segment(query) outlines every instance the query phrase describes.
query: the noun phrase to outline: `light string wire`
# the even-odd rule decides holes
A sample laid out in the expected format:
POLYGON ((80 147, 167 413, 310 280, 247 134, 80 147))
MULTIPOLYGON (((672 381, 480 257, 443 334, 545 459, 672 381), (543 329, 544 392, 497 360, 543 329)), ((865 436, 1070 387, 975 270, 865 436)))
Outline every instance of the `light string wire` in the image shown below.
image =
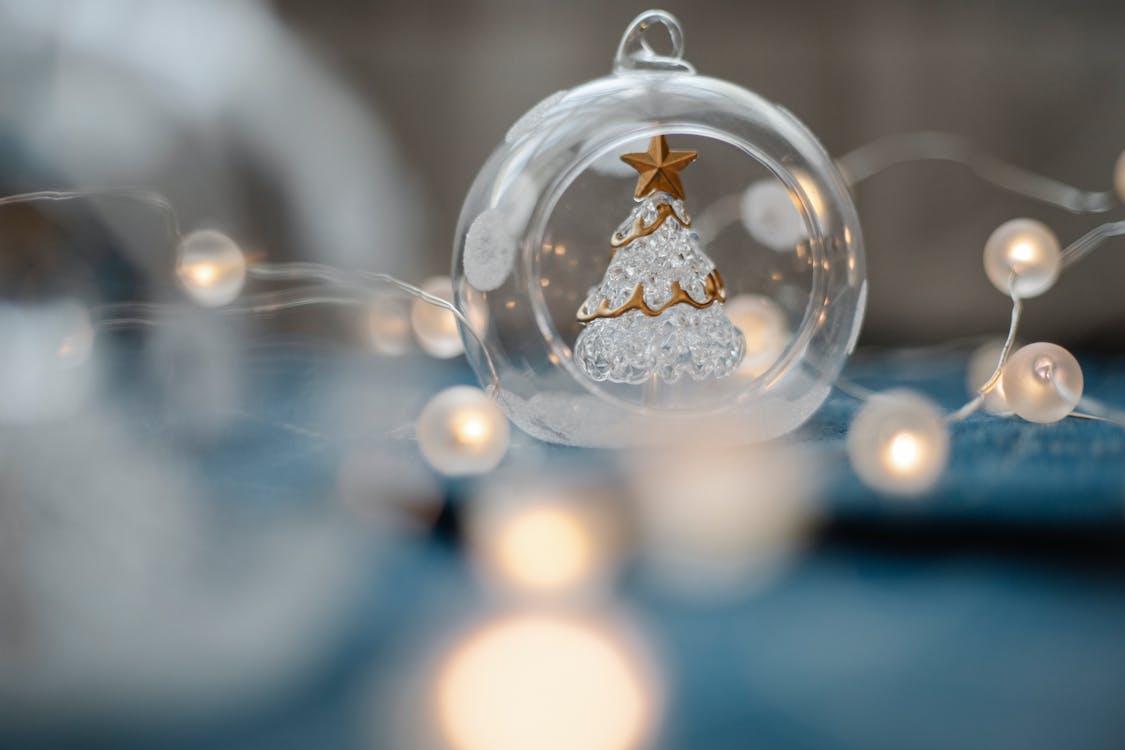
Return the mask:
MULTIPOLYGON (((1013 193, 1078 214, 1103 213, 1120 204, 1113 192, 1083 190, 1007 162, 985 152, 960 135, 936 131, 924 131, 882 137, 849 152, 836 160, 849 188, 895 166, 922 161, 946 161, 964 165, 982 180, 1013 193)), ((256 263, 248 266, 247 275, 263 280, 299 282, 317 281, 327 285, 327 289, 369 293, 371 289, 353 279, 385 285, 452 314, 477 344, 489 372, 488 392, 494 399, 500 396, 500 379, 491 350, 458 306, 388 274, 363 271, 346 271, 322 264, 300 262, 292 263, 256 263)), ((167 197, 151 189, 101 187, 60 191, 39 191, 0 197, 0 206, 39 201, 59 201, 89 198, 117 198, 137 201, 161 210, 171 237, 182 237, 177 213, 167 197)), ((264 314, 310 305, 329 304, 363 304, 365 299, 343 298, 314 287, 253 295, 244 305, 222 308, 223 315, 264 314)), ((1013 309, 1008 333, 994 372, 971 400, 947 416, 947 421, 959 422, 974 414, 1002 377, 1004 365, 1014 343, 1022 311, 1022 301, 1014 290, 1014 274, 1008 285, 1013 309)), ((176 311, 175 306, 130 303, 99 308, 98 329, 154 324, 158 316, 176 311)), ((1070 244, 1061 254, 1064 269, 1081 260, 1111 237, 1125 235, 1125 220, 1099 225, 1070 244)), ((701 218, 699 232, 704 241, 740 216, 741 192, 716 201, 701 218)), ((865 402, 874 392, 840 375, 835 385, 841 392, 865 402)))
MULTIPOLYGON (((362 305, 369 301, 370 287, 356 282, 357 277, 369 283, 388 286, 430 305, 448 311, 469 334, 479 348, 489 373, 488 393, 496 400, 500 394, 500 379, 491 351, 464 313, 454 304, 389 274, 356 270, 343 271, 331 266, 313 263, 259 263, 247 265, 247 276, 267 281, 320 282, 320 286, 299 288, 251 295, 242 305, 224 307, 215 312, 225 315, 267 314, 312 305, 362 305), (363 295, 359 298, 340 297, 334 290, 343 290, 363 295)), ((134 201, 156 208, 164 215, 168 232, 175 239, 183 238, 175 206, 163 195, 152 189, 96 187, 61 191, 36 191, 0 197, 0 207, 27 203, 65 201, 81 199, 112 198, 134 201)), ((95 332, 129 327, 158 325, 162 318, 183 311, 176 305, 144 303, 123 303, 96 307, 91 311, 95 332)))
MULTIPOLYGON (((978 177, 1004 190, 1077 214, 1105 213, 1119 206, 1120 201, 1114 192, 1084 190, 1004 161, 980 149, 967 139, 955 134, 937 131, 924 131, 883 137, 859 147, 835 160, 850 188, 897 165, 925 161, 948 161, 966 166, 978 177)), ((1015 290, 1016 276, 1014 272, 1007 283, 1012 309, 1009 330, 994 370, 972 399, 946 417, 947 422, 960 422, 979 410, 988 394, 996 388, 1003 374, 1004 366, 1014 344, 1022 312, 1022 301, 1015 290)), ((1101 224, 1072 242, 1061 252, 1061 269, 1068 269, 1113 237, 1125 235, 1125 220, 1101 224)), ((874 392, 840 377, 837 388, 847 395, 862 401, 869 399, 874 392)), ((1111 417, 1102 417, 1074 412, 1075 417, 1099 419, 1125 424, 1125 411, 1111 417)), ((1083 399, 1090 410, 1108 413, 1105 407, 1092 400, 1083 399)), ((735 207, 728 198, 723 212, 729 212, 735 207)))
POLYGON ((945 161, 965 166, 981 179, 1001 189, 1077 214, 1105 213, 1121 205, 1118 197, 1111 191, 1091 191, 1081 189, 1010 163, 982 150, 969 140, 956 134, 938 131, 921 131, 887 136, 870 142, 843 155, 836 162, 849 186, 854 186, 873 176, 898 165, 923 161, 945 161))

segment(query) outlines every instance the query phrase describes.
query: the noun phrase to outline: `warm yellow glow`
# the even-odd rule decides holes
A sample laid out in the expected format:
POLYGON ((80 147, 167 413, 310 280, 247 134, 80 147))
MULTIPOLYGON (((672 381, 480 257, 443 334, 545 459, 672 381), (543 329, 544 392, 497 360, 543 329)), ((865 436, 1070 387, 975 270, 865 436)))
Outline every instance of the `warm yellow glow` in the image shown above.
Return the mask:
POLYGON ((454 412, 451 416, 452 433, 455 441, 461 446, 477 446, 487 441, 491 434, 490 420, 474 408, 464 408, 454 412))
POLYGON ((900 431, 894 435, 888 445, 887 454, 889 467, 899 473, 907 473, 916 469, 920 463, 922 456, 922 444, 916 435, 908 431, 900 431))
POLYGON ((1029 241, 1019 241, 1011 246, 1009 253, 1009 258, 1014 261, 1025 263, 1033 261, 1036 256, 1036 249, 1029 241))
POLYGON ((439 671, 435 693, 438 724, 454 750, 632 750, 639 747, 647 734, 654 709, 640 667, 623 644, 592 624, 566 618, 541 615, 520 615, 499 620, 471 635, 451 653, 439 671))
POLYGON ((199 262, 188 265, 184 269, 184 273, 188 281, 198 287, 208 287, 214 284, 217 280, 219 276, 219 269, 214 263, 206 262, 199 262))
POLYGON ((555 592, 579 586, 589 578, 596 566, 596 542, 593 531, 579 510, 558 506, 541 505, 517 509, 499 522, 489 552, 498 573, 508 582, 519 588, 540 592, 551 591, 555 592))

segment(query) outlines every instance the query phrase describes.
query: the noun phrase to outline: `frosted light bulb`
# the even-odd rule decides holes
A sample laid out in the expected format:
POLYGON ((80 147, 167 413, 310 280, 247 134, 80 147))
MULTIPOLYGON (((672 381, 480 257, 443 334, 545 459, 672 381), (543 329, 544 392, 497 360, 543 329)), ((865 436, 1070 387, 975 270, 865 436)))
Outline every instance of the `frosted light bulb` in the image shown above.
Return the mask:
POLYGON ((420 449, 427 462, 436 470, 446 475, 459 476, 487 473, 497 466, 507 451, 510 435, 508 422, 499 405, 482 390, 467 386, 455 386, 439 393, 424 407, 418 419, 417 434, 420 449))
POLYGON ((214 230, 196 230, 183 237, 178 245, 176 255, 176 275, 187 294, 197 303, 205 307, 218 307, 228 304, 238 296, 244 286, 246 277, 246 258, 239 246, 229 236, 214 230))
POLYGON ((754 294, 740 294, 725 302, 725 313, 743 334, 745 341, 745 355, 738 370, 756 377, 765 373, 784 352, 789 340, 787 320, 784 312, 778 304, 768 297, 754 294))
POLYGON ((574 618, 542 614, 516 614, 487 624, 457 644, 439 667, 434 688, 435 713, 438 725, 450 746, 459 750, 633 750, 646 745, 656 711, 649 687, 653 679, 629 642, 607 627, 574 618))
MULTIPOLYGON (((970 397, 976 397, 981 389, 992 376, 997 366, 1004 342, 1000 340, 991 340, 979 346, 973 353, 968 362, 966 376, 966 385, 970 397)), ((1013 411, 1006 398, 1002 376, 984 397, 982 408, 989 413, 999 415, 1012 415, 1013 411)))
POLYGON ((1021 298, 1035 297, 1046 291, 1055 283, 1061 268, 1061 253, 1059 241, 1053 231, 1041 222, 1031 219, 1022 218, 1008 221, 997 228, 987 240, 984 250, 984 268, 989 279, 996 288, 1005 294, 1009 294, 1009 281, 1014 273, 1014 292, 1021 298))
MULTIPOLYGON (((415 336, 422 349, 432 356, 444 359, 455 357, 464 352, 457 319, 450 311, 434 305, 418 298, 412 302, 411 321, 415 336)), ((452 282, 449 277, 441 276, 427 279, 420 288, 427 293, 449 302, 453 300, 452 282)))
POLYGON ((922 395, 906 390, 895 390, 873 396, 859 409, 848 430, 846 446, 852 465, 861 480, 874 489, 896 495, 917 495, 927 490, 935 484, 946 464, 949 446, 949 436, 939 408, 922 395))
POLYGON ((366 333, 373 347, 378 353, 390 356, 398 356, 407 352, 411 347, 411 326, 408 306, 402 300, 388 299, 379 299, 372 304, 365 319, 366 333))
POLYGON ((1054 423, 1070 415, 1081 399, 1084 385, 1083 373, 1078 362, 1066 349, 1051 343, 1038 342, 1026 345, 1011 355, 1005 367, 1002 379, 1005 394, 1009 404, 1016 414, 1025 420, 1038 423, 1054 423))
POLYGON ((764 179, 752 183, 743 194, 741 201, 741 219, 748 233, 758 242, 775 251, 782 252, 791 251, 808 237, 803 218, 792 196, 783 184, 773 179, 764 179))
POLYGON ((1116 163, 1114 175, 1114 185, 1119 198, 1123 202, 1125 202, 1125 151, 1123 151, 1116 163))

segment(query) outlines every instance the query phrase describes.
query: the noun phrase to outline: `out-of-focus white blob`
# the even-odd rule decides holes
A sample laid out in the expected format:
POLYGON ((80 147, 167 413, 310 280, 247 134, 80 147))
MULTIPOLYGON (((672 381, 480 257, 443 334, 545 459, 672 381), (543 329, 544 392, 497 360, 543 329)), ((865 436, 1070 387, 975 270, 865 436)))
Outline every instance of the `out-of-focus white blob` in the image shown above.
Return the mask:
MULTIPOLYGON (((416 187, 383 123, 298 41, 265 2, 223 3, 177 0, 141 5, 125 0, 78 3, 44 0, 35 3, 0 3, 0 61, 24 71, 12 95, 0 100, 0 119, 33 143, 44 163, 74 184, 143 184, 170 187, 179 210, 192 215, 239 220, 236 165, 227 160, 234 144, 250 153, 237 162, 261 164, 288 211, 294 243, 302 253, 344 267, 369 267, 406 276, 414 267, 419 238, 416 187), (52 63, 39 74, 24 62, 52 49, 52 63)), ((120 221, 107 201, 96 204, 139 261, 151 255, 152 236, 136 236, 135 215, 120 221)))
POLYGON ((240 335, 239 327, 228 319, 222 319, 196 311, 170 318, 152 328, 147 347, 147 363, 159 389, 160 399, 158 407, 168 429, 194 437, 209 437, 224 429, 241 411, 241 402, 244 394, 242 350, 246 343, 240 335))
POLYGON ((374 445, 350 451, 342 458, 337 475, 337 488, 339 499, 353 513, 377 529, 392 533, 411 534, 431 529, 441 510, 442 490, 438 480, 431 471, 414 456, 407 456, 391 445, 374 445))
POLYGON ((175 145, 175 129, 167 111, 154 97, 138 96, 136 88, 141 80, 121 75, 121 71, 92 66, 64 66, 65 74, 57 76, 36 104, 36 116, 42 127, 30 130, 29 145, 33 150, 98 184, 126 184, 139 172, 151 172, 160 168, 161 162, 173 153, 175 145))
MULTIPOLYGON (((994 339, 982 344, 973 352, 968 361, 966 372, 966 384, 968 393, 972 398, 978 395, 980 388, 984 386, 996 370, 1004 344, 1004 340, 994 339)), ((1004 416, 1011 415, 1013 411, 1006 398, 1001 377, 984 397, 982 408, 989 413, 1004 416)))
POLYGON ((903 389, 877 394, 869 399, 857 412, 848 430, 846 445, 851 464, 861 480, 874 489, 890 494, 905 496, 921 494, 935 485, 946 465, 949 449, 949 434, 939 407, 921 394, 903 389))
POLYGON ((510 439, 509 423, 498 403, 481 389, 468 386, 455 386, 442 391, 427 403, 418 418, 417 435, 419 446, 426 461, 437 471, 452 476, 484 474, 496 468, 507 451, 510 439))
POLYGON ((986 243, 983 255, 984 268, 991 283, 1005 295, 1009 294, 1009 283, 1018 297, 1027 298, 1040 295, 1053 286, 1061 270, 1061 251, 1058 239, 1054 232, 1043 223, 1033 219, 1021 218, 1005 222, 992 233, 986 243))
POLYGON ((62 418, 71 415, 87 401, 95 385, 95 368, 92 358, 94 332, 87 311, 81 304, 69 301, 29 304, 0 303, 0 422, 29 423, 62 418))
POLYGON ((386 356, 400 356, 408 352, 412 347, 411 336, 410 305, 403 300, 389 297, 380 297, 375 300, 368 309, 364 319, 364 333, 375 351, 386 356))
MULTIPOLYGON (((460 355, 464 351, 457 318, 448 310, 421 299, 414 299, 411 309, 411 322, 416 339, 424 351, 437 358, 450 358, 460 355)), ((424 292, 451 303, 453 299, 452 281, 446 276, 428 278, 420 287, 424 292)))
POLYGON ((3 515, 17 530, 18 544, 0 547, 0 611, 17 625, 14 633, 0 628, 0 673, 4 715, 63 723, 71 716, 134 722, 143 703, 146 721, 180 720, 269 701, 300 684, 325 663, 345 628, 370 557, 361 539, 337 518, 313 511, 241 512, 237 497, 222 498, 223 504, 204 503, 207 490, 150 430, 136 437, 137 425, 121 423, 116 414, 94 405, 64 424, 36 426, 5 446, 3 515))
POLYGON ((1114 172, 1114 183, 1117 194, 1121 201, 1125 203, 1125 152, 1124 150, 1117 160, 1114 172))
POLYGON ((813 517, 813 494, 816 490, 818 467, 813 457, 788 445, 732 446, 701 433, 687 436, 674 447, 646 451, 631 461, 628 474, 634 497, 642 559, 657 579, 685 593, 722 596, 770 579, 802 546, 813 517))
POLYGON ((1079 363, 1069 351, 1057 345, 1045 342, 1039 342, 1026 345, 1011 355, 1005 367, 1002 380, 1005 393, 1012 410, 1019 416, 1028 421, 1046 424, 1056 422, 1070 415, 1081 399, 1084 387, 1084 377, 1079 363))
POLYGON ((619 557, 620 524, 612 512, 611 497, 607 488, 590 483, 568 482, 538 476, 534 478, 497 477, 480 489, 469 509, 469 538, 478 567, 489 581, 515 594, 537 597, 571 597, 603 589, 619 557))
POLYGON ((182 287, 193 300, 204 307, 218 307, 230 304, 240 293, 246 281, 246 258, 240 247, 228 236, 218 231, 205 229, 194 231, 183 237, 176 249, 176 275, 182 287))
POLYGON ((785 351, 789 343, 790 337, 786 315, 779 305, 767 296, 754 294, 742 294, 729 299, 724 305, 725 313, 743 333, 746 344, 746 351, 739 372, 758 377, 767 371, 785 351))
POLYGON ((638 750, 650 741, 659 711, 652 670, 635 644, 614 629, 597 621, 547 614, 517 614, 490 621, 459 641, 438 668, 432 699, 437 722, 449 747, 459 750, 638 750))
POLYGON ((807 229, 800 211, 793 197, 783 184, 775 179, 769 178, 754 182, 743 193, 741 205, 741 216, 744 227, 755 240, 774 251, 783 252, 793 251, 797 245, 807 239, 807 229))

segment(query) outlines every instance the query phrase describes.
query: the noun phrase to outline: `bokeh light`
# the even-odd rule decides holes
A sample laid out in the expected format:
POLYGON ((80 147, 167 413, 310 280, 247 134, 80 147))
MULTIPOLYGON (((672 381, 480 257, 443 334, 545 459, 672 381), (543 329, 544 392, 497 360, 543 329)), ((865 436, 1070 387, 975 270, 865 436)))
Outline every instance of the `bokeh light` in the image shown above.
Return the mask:
POLYGON ((612 510, 614 506, 607 489, 587 483, 567 483, 539 475, 538 481, 501 477, 492 481, 478 492, 470 509, 470 541, 480 568, 491 581, 519 594, 541 596, 568 596, 588 592, 605 583, 613 564, 618 560, 619 522, 612 510))
POLYGON ((194 301, 205 307, 219 307, 231 303, 241 292, 246 280, 246 258, 240 247, 228 236, 218 231, 205 229, 194 231, 182 238, 177 248, 176 274, 183 288, 194 301))
POLYGON ((642 747, 652 731, 656 710, 652 678, 630 642, 595 622, 555 615, 517 614, 491 622, 470 635, 453 649, 439 669, 434 696, 438 724, 452 749, 457 750, 631 750, 642 747))

